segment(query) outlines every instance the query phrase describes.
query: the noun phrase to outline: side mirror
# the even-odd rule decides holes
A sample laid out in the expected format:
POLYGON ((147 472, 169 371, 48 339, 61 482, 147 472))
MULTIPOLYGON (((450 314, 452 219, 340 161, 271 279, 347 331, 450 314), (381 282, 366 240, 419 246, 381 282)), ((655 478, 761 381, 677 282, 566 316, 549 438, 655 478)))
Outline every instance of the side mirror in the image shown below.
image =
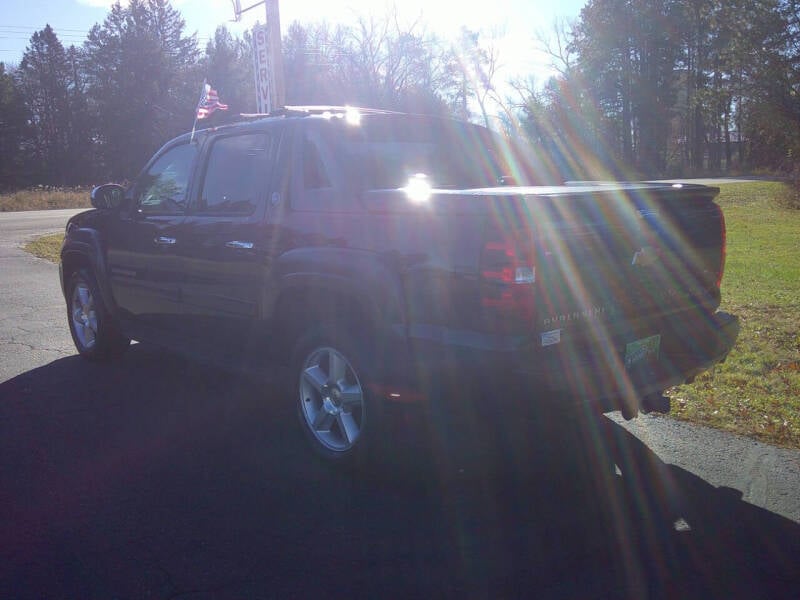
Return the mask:
POLYGON ((118 184, 109 183, 95 187, 91 192, 90 198, 92 206, 98 209, 116 209, 121 205, 124 198, 125 188, 118 184))

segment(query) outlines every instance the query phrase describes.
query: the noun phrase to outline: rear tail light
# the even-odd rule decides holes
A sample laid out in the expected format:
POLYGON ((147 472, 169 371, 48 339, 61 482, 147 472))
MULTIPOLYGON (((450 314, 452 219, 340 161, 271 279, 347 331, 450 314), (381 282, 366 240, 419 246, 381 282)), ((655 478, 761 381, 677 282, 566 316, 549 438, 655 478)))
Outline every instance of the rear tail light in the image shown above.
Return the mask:
POLYGON ((526 252, 510 237, 486 242, 483 246, 481 260, 481 305, 491 315, 498 317, 510 317, 529 321, 533 318, 534 302, 534 286, 536 279, 536 270, 532 253, 526 252))
POLYGON ((722 209, 718 204, 713 204, 718 214, 720 229, 720 254, 717 272, 716 287, 720 288, 724 272, 726 257, 726 242, 727 244, 726 225, 724 215, 722 209))

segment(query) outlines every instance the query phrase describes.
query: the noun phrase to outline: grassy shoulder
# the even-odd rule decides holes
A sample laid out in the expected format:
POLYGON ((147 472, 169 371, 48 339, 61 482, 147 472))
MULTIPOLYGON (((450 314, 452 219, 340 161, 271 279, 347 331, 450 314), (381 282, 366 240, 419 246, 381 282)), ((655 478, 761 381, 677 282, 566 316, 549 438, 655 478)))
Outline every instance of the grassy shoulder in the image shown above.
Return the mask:
MULTIPOLYGON (((788 208, 784 200, 792 195, 792 190, 782 183, 759 182, 722 185, 719 200, 725 214, 728 230, 728 250, 723 288, 723 310, 738 315, 741 321, 741 334, 727 361, 699 377, 691 384, 670 389, 674 417, 749 436, 777 445, 800 448, 800 256, 800 210, 788 208)), ((57 262, 63 234, 54 234, 37 239, 27 245, 26 251, 57 262)))
POLYGON ((24 246, 24 250, 38 257, 58 263, 60 260, 60 252, 62 243, 64 236, 63 232, 39 237, 29 242, 24 246))
POLYGON ((770 182, 722 184, 719 201, 725 215, 728 229, 728 251, 722 291, 723 301, 722 309, 739 316, 742 328, 737 343, 725 363, 698 377, 693 384, 679 386, 670 391, 674 417, 746 435, 774 444, 800 448, 800 259, 800 210, 788 208, 792 191, 786 184, 770 182))
POLYGON ((30 189, 0 194, 0 212, 75 208, 90 208, 90 189, 76 188, 37 187, 30 189))

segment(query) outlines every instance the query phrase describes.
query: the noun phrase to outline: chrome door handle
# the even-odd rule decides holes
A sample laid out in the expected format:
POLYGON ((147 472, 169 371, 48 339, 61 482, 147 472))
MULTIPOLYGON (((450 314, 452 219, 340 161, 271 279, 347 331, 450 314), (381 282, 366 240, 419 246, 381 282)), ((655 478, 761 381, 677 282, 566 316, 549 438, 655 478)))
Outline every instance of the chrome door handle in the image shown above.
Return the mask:
POLYGON ((163 236, 159 236, 154 239, 154 243, 158 245, 175 245, 177 241, 176 238, 169 237, 163 236))
POLYGON ((249 242, 234 240, 226 242, 225 246, 229 248, 238 249, 252 249, 254 245, 253 242, 249 242))

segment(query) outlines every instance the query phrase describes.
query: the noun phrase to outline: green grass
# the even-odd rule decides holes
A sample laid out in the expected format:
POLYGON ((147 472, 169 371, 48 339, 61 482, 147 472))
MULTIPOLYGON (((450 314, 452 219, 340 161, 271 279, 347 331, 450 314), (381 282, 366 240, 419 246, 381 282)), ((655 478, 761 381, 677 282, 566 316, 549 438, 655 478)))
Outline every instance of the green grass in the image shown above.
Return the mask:
POLYGON ((788 208, 794 193, 787 184, 772 182, 722 184, 719 200, 724 212, 728 229, 728 248, 725 275, 722 288, 723 309, 740 317, 742 327, 738 341, 725 363, 702 375, 691 385, 678 386, 671 391, 674 417, 750 436, 777 445, 800 448, 800 210, 788 208))
MULTIPOLYGON (((786 199, 793 197, 792 189, 782 183, 759 182, 722 185, 719 200, 725 214, 728 230, 728 249, 725 275, 722 289, 723 299, 722 309, 740 316, 742 330, 736 345, 725 363, 698 377, 693 384, 679 386, 670 390, 674 417, 749 436, 777 445, 800 448, 800 210, 787 208, 786 199)), ((31 242, 25 249, 39 256, 57 261, 63 234, 54 234, 31 242)))
POLYGON ((40 186, 35 188, 0 194, 0 212, 36 210, 76 208, 90 208, 90 188, 60 188, 40 186))
POLYGON ((58 263, 60 260, 60 253, 62 242, 64 237, 64 233, 56 233, 38 237, 25 245, 24 250, 38 257, 43 258, 58 263))

